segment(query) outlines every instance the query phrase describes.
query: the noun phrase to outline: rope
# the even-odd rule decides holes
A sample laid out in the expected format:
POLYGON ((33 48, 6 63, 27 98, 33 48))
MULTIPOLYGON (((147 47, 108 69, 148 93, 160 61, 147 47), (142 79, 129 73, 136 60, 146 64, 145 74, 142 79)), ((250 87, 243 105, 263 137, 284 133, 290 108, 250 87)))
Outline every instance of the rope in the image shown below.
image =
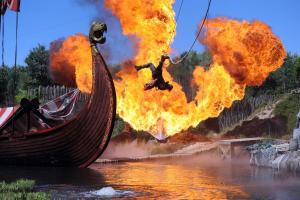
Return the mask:
POLYGON ((211 4, 212 0, 209 0, 205 15, 204 20, 203 19, 199 30, 190 48, 186 54, 181 58, 177 61, 176 62, 171 59, 170 58, 170 63, 173 63, 171 64, 176 65, 184 61, 191 52, 193 48, 196 43, 197 40, 201 33, 205 23, 207 19, 211 4))
POLYGON ((181 3, 179 8, 178 13, 176 17, 176 24, 178 22, 181 12, 184 0, 181 0, 181 3))

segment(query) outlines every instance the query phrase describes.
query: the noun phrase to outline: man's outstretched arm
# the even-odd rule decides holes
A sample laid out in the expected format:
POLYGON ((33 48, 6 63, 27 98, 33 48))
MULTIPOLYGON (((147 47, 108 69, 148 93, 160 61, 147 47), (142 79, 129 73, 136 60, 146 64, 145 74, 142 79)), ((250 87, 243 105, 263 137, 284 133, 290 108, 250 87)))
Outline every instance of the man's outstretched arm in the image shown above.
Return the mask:
POLYGON ((149 68, 151 64, 152 63, 146 63, 148 64, 140 65, 135 65, 135 67, 138 71, 139 70, 146 68, 149 68))

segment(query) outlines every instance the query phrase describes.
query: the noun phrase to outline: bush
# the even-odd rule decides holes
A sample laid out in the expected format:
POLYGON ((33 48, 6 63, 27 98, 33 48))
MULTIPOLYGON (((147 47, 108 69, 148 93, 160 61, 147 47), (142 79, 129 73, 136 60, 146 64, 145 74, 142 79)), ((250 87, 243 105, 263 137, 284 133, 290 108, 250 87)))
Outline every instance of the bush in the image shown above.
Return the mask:
POLYGON ((274 114, 276 115, 285 117, 287 121, 288 133, 292 133, 293 129, 295 128, 296 124, 297 116, 296 118, 298 111, 299 113, 300 105, 300 96, 298 95, 291 95, 293 96, 289 96, 284 100, 277 104, 276 109, 275 107, 274 114))
POLYGON ((35 182, 31 180, 24 180, 22 179, 15 182, 8 184, 4 182, 1 182, 0 185, 0 193, 7 192, 27 192, 31 191, 33 187, 35 184, 35 182))
POLYGON ((15 192, 8 192, 4 193, 0 193, 0 199, 3 200, 46 200, 50 199, 49 195, 48 195, 44 193, 37 192, 35 193, 15 192))
POLYGON ((21 102, 22 98, 26 98, 27 96, 27 91, 20 89, 19 90, 19 91, 17 95, 15 96, 15 100, 16 104, 19 104, 21 102))
POLYGON ((33 188, 35 184, 35 181, 22 179, 12 183, 1 182, 0 185, 0 199, 7 200, 45 200, 50 199, 49 195, 48 195, 44 193, 37 192, 33 192, 33 188))
POLYGON ((121 118, 117 116, 114 124, 114 128, 112 133, 112 137, 116 136, 121 133, 124 128, 125 124, 125 123, 121 118))

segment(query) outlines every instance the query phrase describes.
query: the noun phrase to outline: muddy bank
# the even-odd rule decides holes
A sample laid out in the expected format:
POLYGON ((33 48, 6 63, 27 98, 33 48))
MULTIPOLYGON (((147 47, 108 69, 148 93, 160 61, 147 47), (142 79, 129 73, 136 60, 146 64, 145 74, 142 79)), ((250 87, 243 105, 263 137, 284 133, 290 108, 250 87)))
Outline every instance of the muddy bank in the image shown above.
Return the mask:
POLYGON ((179 150, 188 146, 196 144, 205 143, 210 143, 211 141, 209 138, 200 134, 188 132, 188 131, 176 134, 167 138, 166 140, 162 141, 157 140, 151 135, 147 133, 139 133, 124 131, 116 136, 112 138, 106 150, 102 156, 102 158, 110 158, 131 157, 129 158, 136 157, 142 157, 159 154, 169 154, 174 153, 179 150))
POLYGON ((243 137, 268 137, 270 136, 278 138, 287 134, 287 123, 286 119, 280 116, 276 116, 272 118, 263 119, 255 118, 249 121, 245 121, 240 125, 236 127, 232 130, 227 132, 224 136, 226 138, 238 138, 242 136, 243 137))

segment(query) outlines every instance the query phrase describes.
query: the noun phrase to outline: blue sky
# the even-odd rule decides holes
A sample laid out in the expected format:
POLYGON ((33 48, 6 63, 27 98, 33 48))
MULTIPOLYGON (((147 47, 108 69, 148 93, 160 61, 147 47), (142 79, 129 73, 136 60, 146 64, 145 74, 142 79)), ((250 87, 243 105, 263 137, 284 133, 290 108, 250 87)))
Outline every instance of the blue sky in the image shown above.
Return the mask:
MULTIPOLYGON (((18 64, 24 64, 24 60, 31 49, 39 44, 45 45, 48 47, 51 42, 57 39, 63 38, 79 32, 87 34, 90 23, 98 14, 101 10, 100 5, 98 9, 92 6, 84 6, 76 0, 22 0, 19 22, 19 37, 18 64)), ((211 18, 221 16, 226 16, 230 18, 252 20, 257 19, 266 23, 272 27, 274 33, 280 37, 287 51, 294 53, 300 54, 300 11, 299 13, 300 4, 300 0, 212 0, 212 4, 209 16, 211 18)), ((208 0, 185 0, 182 10, 177 29, 177 35, 172 46, 176 52, 182 52, 188 49, 194 39, 197 25, 204 15, 208 0)), ((114 26, 108 34, 107 48, 112 47, 116 56, 112 58, 112 62, 117 62, 130 56, 128 49, 129 43, 126 38, 122 37, 118 26, 114 26)), ((15 21, 15 13, 8 11, 5 17, 5 21, 6 25, 5 30, 5 63, 11 66, 14 62, 14 51, 15 41, 14 37, 15 21)), ((181 0, 177 0, 174 6, 175 11, 177 11, 181 0)), ((197 43, 194 50, 202 51, 203 47, 197 43)), ((110 25, 108 20, 108 27, 110 25)))

